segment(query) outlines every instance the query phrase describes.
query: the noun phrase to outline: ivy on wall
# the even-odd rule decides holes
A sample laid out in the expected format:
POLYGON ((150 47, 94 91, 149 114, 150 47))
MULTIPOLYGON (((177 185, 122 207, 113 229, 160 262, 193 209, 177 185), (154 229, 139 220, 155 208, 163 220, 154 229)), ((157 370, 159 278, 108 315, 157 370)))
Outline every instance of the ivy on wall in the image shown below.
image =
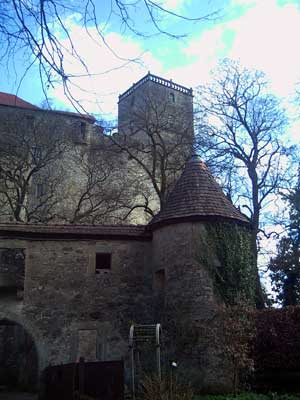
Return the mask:
POLYGON ((234 305, 241 299, 254 303, 255 291, 255 274, 254 259, 251 244, 251 233, 249 229, 245 227, 227 222, 214 222, 206 225, 206 236, 200 239, 202 242, 199 249, 199 260, 208 270, 213 281, 214 287, 217 293, 225 303, 227 305, 234 305))

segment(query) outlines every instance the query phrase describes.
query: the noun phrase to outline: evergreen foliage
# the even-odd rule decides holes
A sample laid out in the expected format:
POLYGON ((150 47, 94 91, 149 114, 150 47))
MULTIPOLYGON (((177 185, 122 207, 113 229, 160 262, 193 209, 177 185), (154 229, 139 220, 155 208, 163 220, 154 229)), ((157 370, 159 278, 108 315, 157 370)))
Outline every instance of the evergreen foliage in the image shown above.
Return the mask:
POLYGON ((276 300, 280 302, 283 306, 294 305, 300 304, 300 186, 298 183, 298 187, 291 192, 287 197, 290 209, 290 219, 286 236, 281 239, 277 247, 277 256, 271 259, 269 265, 273 287, 276 292, 276 300))

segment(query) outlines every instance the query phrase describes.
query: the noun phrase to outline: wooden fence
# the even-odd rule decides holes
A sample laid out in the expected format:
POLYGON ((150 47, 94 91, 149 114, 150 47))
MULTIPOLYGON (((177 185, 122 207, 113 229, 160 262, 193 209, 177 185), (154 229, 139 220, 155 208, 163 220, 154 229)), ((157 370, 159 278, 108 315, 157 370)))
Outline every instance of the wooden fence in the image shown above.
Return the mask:
POLYGON ((124 400, 124 368, 123 361, 91 362, 85 362, 82 358, 79 363, 64 364, 55 366, 49 366, 45 371, 45 381, 44 394, 46 400, 60 399, 67 400, 75 400, 80 398, 80 395, 85 395, 94 399, 117 400, 124 400))

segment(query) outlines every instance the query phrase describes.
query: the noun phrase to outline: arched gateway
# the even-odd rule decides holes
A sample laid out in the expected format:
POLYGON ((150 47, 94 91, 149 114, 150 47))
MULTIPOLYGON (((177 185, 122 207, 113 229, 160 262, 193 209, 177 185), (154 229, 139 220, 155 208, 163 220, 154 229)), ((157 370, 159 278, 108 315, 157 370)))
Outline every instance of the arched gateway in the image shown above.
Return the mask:
POLYGON ((27 330, 19 323, 7 318, 2 318, 0 313, 0 386, 15 390, 19 389, 31 391, 35 391, 38 387, 39 365, 38 352, 33 338, 27 330))

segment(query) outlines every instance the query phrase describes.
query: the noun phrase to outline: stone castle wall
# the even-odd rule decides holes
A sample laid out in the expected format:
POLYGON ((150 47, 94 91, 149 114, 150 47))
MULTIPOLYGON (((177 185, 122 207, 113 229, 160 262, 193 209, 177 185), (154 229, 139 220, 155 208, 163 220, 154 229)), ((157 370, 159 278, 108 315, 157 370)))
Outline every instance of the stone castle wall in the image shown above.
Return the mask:
MULTIPOLYGON (((219 319, 224 309, 224 302, 216 288, 214 278, 215 270, 221 267, 221 261, 213 248, 208 248, 208 234, 207 222, 182 222, 154 228, 153 236, 154 274, 154 282, 160 280, 163 270, 164 280, 163 291, 159 290, 161 301, 158 316, 164 329, 164 338, 167 354, 167 359, 175 359, 178 363, 178 373, 187 381, 191 382, 196 390, 200 392, 224 393, 232 389, 233 366, 225 345, 222 341, 221 321, 219 319)), ((238 251, 245 251, 242 247, 238 251)))
MULTIPOLYGON (((134 202, 142 205, 147 197, 147 205, 155 214, 160 210, 161 204, 167 198, 167 193, 163 192, 163 197, 159 198, 158 194, 153 187, 153 177, 156 182, 158 188, 166 187, 170 189, 182 171, 187 160, 191 156, 194 139, 193 122, 193 98, 190 90, 182 91, 177 90, 172 87, 172 82, 161 79, 159 81, 166 84, 159 83, 153 75, 148 75, 119 97, 118 110, 118 136, 115 141, 125 142, 125 147, 130 150, 124 153, 128 155, 127 168, 130 174, 139 174, 140 187, 136 194, 134 202), (144 169, 139 165, 144 164, 144 169)), ((139 209, 138 217, 133 220, 142 223, 148 223, 150 218, 144 217, 139 209)))
POLYGON ((232 384, 232 367, 222 348, 222 332, 218 331, 217 313, 224 305, 215 288, 212 271, 220 266, 220 261, 215 253, 209 255, 206 247, 208 231, 207 222, 182 222, 154 227, 152 234, 137 240, 133 238, 122 239, 62 238, 34 239, 30 238, 19 240, 2 236, 0 248, 25 252, 25 276, 23 301, 16 296, 2 296, 0 306, 0 320, 7 319, 22 325, 33 338, 39 357, 39 367, 41 372, 47 365, 74 362, 82 356, 87 360, 114 360, 123 359, 125 363, 125 382, 130 381, 130 355, 128 345, 128 337, 131 324, 150 324, 161 323, 163 328, 163 346, 162 350, 163 366, 173 359, 179 363, 178 373, 198 390, 223 392, 230 389, 232 384), (111 267, 96 271, 96 253, 111 254, 111 267))
POLYGON ((201 263, 198 256, 201 251, 201 242, 196 240, 206 235, 205 225, 200 223, 180 223, 159 228, 153 232, 154 265, 156 271, 165 269, 165 309, 174 312, 181 319, 183 314, 189 320, 193 321, 206 318, 211 316, 216 306, 216 299, 214 295, 213 283, 206 268, 201 263))
MULTIPOLYGON (((26 194, 20 217, 22 221, 38 222, 43 221, 87 223, 120 223, 126 216, 131 207, 140 202, 137 194, 140 189, 142 179, 136 165, 128 162, 127 156, 123 154, 112 146, 112 142, 104 136, 102 129, 91 120, 87 120, 71 114, 37 109, 23 109, 16 107, 0 106, 1 125, 0 130, 0 142, 15 141, 13 148, 17 149, 18 145, 21 152, 17 157, 24 158, 22 173, 22 178, 26 179, 26 174, 34 167, 32 157, 48 150, 53 143, 57 141, 57 149, 53 150, 51 159, 32 176, 29 186, 26 190, 26 194), (28 169, 23 167, 28 163, 28 169)), ((0 178, 0 222, 12 222, 16 220, 4 194, 1 193, 2 184, 5 192, 9 191, 15 205, 17 196, 15 184, 10 183, 10 189, 4 186, 4 181, 0 178)), ((137 209, 127 218, 127 222, 143 224, 148 221, 141 207, 137 209)), ((12 157, 7 159, 10 165, 16 162, 12 157)), ((150 187, 146 190, 151 191, 150 187)))
MULTIPOLYGON (((36 165, 38 165, 38 171, 33 173, 27 189, 20 216, 22 221, 41 219, 47 221, 47 214, 49 210, 60 218, 63 214, 64 207, 67 197, 71 198, 74 181, 81 186, 87 179, 78 167, 78 153, 82 152, 93 139, 99 135, 99 127, 94 125, 93 121, 67 113, 35 109, 25 109, 17 107, 0 106, 0 117, 1 121, 0 132, 0 143, 3 151, 9 151, 9 146, 13 147, 10 156, 0 151, 0 157, 4 168, 9 168, 9 165, 17 171, 17 162, 20 162, 19 180, 25 181, 36 165), (41 167, 39 163, 46 158, 45 164, 41 167), (73 163, 77 163, 75 171, 73 163), (28 216, 31 212, 34 218, 28 216)), ((4 174, 0 180, 0 203, 1 209, 0 218, 1 222, 15 221, 15 218, 4 193, 7 192, 13 203, 17 203, 17 187, 10 181, 5 183, 4 174)))
POLYGON ((146 241, 79 241, 58 240, 48 241, 22 241, 14 244, 13 239, 8 242, 4 240, 0 244, 2 248, 15 245, 24 247, 26 255, 24 297, 23 301, 12 298, 1 299, 0 318, 6 318, 26 326, 37 344, 41 370, 49 363, 56 364, 74 362, 82 356, 89 360, 105 360, 126 359, 128 355, 128 336, 131 323, 153 323, 152 276, 150 261, 150 243, 146 241), (111 252, 111 270, 101 270, 99 274, 95 274, 95 252, 111 252))
MULTIPOLYGON (((89 210, 89 194, 85 196, 84 204, 75 217, 75 223, 112 223, 123 221, 126 217, 126 222, 144 224, 149 222, 149 214, 145 213, 143 207, 146 196, 150 209, 155 213, 159 211, 159 200, 147 173, 126 153, 114 148, 109 140, 105 140, 102 129, 93 120, 80 115, 52 110, 32 109, 0 105, 0 115, 1 119, 0 134, 12 137, 11 133, 16 131, 16 137, 25 134, 28 146, 21 151, 28 154, 29 165, 32 151, 38 153, 41 147, 47 147, 47 135, 50 141, 59 138, 66 144, 63 154, 45 165, 31 180, 21 212, 21 220, 34 222, 41 221, 46 222, 50 221, 73 222, 77 207, 87 187, 93 187, 92 191, 100 190, 94 184, 94 179, 89 176, 92 170, 98 169, 94 175, 103 176, 102 189, 90 203, 97 204, 98 198, 105 198, 97 212, 100 217, 94 221, 94 215, 89 210), (113 159, 113 167, 99 169, 102 160, 113 159), (91 154, 97 153, 98 160, 92 161, 91 154), (135 209, 128 217, 128 213, 131 208, 135 209), (115 191, 110 189, 114 186, 118 186, 115 191)), ((133 92, 119 101, 119 135, 123 135, 131 129, 135 130, 137 126, 144 130, 150 128, 156 130, 166 145, 170 142, 172 147, 176 142, 177 149, 171 151, 176 164, 172 165, 169 155, 167 160, 169 173, 167 180, 174 182, 186 160, 190 156, 193 137, 193 98, 190 90, 182 91, 164 85, 152 80, 146 80, 143 84, 135 88, 133 92)), ((11 222, 17 219, 12 213, 5 196, 1 192, 1 179, 0 181, 0 203, 1 207, 0 222, 11 222)), ((139 156, 147 166, 150 149, 145 149, 146 158, 139 156)), ((145 139, 145 134, 141 134, 139 140, 145 139)))

